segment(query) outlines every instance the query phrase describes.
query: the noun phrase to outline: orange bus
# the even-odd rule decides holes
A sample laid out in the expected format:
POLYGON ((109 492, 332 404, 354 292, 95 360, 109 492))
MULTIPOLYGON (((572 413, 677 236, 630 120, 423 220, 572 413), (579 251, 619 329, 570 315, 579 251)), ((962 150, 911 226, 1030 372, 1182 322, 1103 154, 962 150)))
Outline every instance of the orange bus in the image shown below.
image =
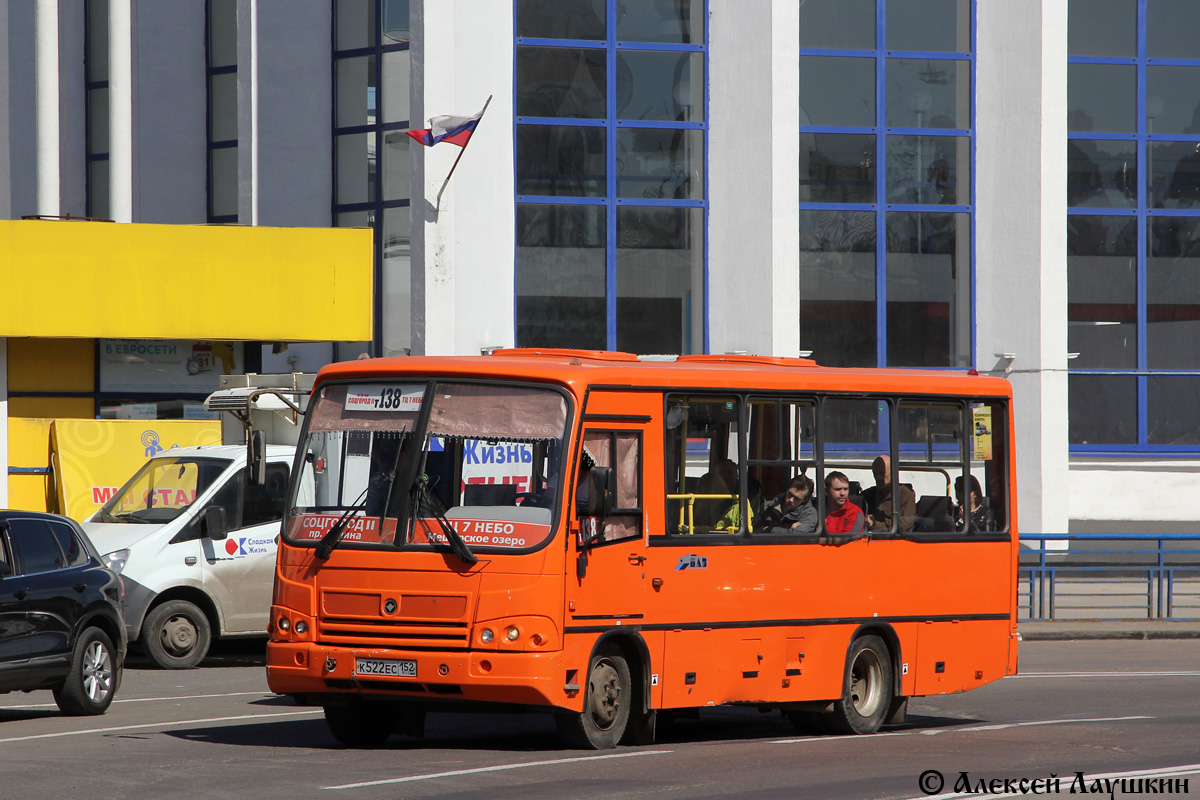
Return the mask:
POLYGON ((310 399, 278 555, 267 659, 268 686, 304 705, 321 705, 333 737, 352 746, 378 745, 395 732, 420 735, 428 710, 538 709, 553 712, 565 740, 584 749, 653 741, 656 723, 706 707, 737 703, 780 710, 804 730, 867 734, 904 719, 909 697, 966 691, 1017 671, 1015 482, 1010 385, 1004 379, 943 371, 820 368, 811 360, 729 355, 642 358, 615 352, 511 349, 479 357, 410 357, 337 363, 320 371, 310 399))

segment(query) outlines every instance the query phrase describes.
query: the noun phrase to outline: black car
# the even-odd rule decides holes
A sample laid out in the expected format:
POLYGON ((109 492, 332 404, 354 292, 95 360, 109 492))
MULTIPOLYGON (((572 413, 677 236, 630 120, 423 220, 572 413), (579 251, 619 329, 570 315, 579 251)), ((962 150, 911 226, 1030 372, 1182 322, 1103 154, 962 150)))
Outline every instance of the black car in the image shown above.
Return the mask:
POLYGON ((0 510, 0 692, 52 689, 59 708, 67 715, 104 714, 120 685, 128 638, 121 614, 123 591, 120 577, 105 565, 78 524, 68 518, 37 512, 0 510))

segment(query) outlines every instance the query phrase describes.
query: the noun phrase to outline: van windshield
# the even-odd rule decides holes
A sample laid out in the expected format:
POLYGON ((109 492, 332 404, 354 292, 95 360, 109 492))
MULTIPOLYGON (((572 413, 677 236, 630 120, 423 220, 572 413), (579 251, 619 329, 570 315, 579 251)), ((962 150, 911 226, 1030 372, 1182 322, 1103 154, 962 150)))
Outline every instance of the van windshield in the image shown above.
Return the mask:
POLYGON ((563 438, 567 422, 567 401, 562 394, 546 388, 512 385, 411 382, 325 384, 310 405, 307 434, 301 450, 314 478, 312 488, 300 487, 287 528, 288 539, 309 545, 321 539, 344 516, 338 546, 447 547, 447 524, 472 549, 524 550, 542 544, 550 534, 560 495, 563 438))
POLYGON ((174 520, 214 483, 230 464, 228 460, 200 457, 164 457, 150 460, 93 516, 92 521, 101 523, 158 524, 174 520))

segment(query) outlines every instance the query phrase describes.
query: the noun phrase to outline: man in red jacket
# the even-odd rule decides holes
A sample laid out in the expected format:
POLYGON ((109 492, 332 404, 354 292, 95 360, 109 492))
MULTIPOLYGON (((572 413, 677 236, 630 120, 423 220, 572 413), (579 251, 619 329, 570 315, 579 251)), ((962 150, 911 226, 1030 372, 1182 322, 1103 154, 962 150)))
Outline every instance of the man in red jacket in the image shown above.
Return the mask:
POLYGON ((825 478, 827 515, 825 521, 825 532, 831 534, 856 534, 866 532, 868 524, 867 518, 860 508, 849 502, 849 481, 846 475, 836 470, 827 474, 825 478))

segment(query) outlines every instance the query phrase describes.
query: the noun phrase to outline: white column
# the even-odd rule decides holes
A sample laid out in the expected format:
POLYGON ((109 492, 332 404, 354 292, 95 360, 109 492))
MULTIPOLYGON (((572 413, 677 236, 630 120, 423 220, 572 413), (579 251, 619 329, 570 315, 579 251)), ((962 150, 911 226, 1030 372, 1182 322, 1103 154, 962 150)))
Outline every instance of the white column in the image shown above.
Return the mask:
POLYGON ((35 66, 37 91, 36 112, 37 146, 36 153, 37 175, 37 214, 55 216, 60 214, 59 189, 60 181, 59 118, 59 83, 58 0, 36 0, 35 13, 35 66))
POLYGON ((431 148, 413 146, 412 255, 412 354, 478 354, 483 347, 514 344, 514 292, 515 204, 512 178, 513 150, 513 17, 511 4, 477 0, 413 0, 411 8, 413 33, 412 124, 424 128, 432 115, 476 113, 491 94, 493 99, 449 184, 444 181, 460 149, 444 142, 431 148))
POLYGON ((134 222, 133 171, 134 136, 133 113, 133 84, 134 78, 132 26, 132 0, 109 0, 109 123, 110 217, 117 222, 134 222))
POLYGON ((1010 0, 978 3, 977 122, 976 360, 980 370, 1009 376, 1015 394, 1019 527, 1027 533, 1062 533, 1068 530, 1068 430, 1067 423, 1066 112, 1067 0, 1010 0))
POLYGON ((799 5, 793 0, 710 0, 709 150, 707 160, 709 200, 708 294, 710 351, 717 353, 738 350, 764 355, 797 356, 799 345, 798 137, 799 117, 799 5))

